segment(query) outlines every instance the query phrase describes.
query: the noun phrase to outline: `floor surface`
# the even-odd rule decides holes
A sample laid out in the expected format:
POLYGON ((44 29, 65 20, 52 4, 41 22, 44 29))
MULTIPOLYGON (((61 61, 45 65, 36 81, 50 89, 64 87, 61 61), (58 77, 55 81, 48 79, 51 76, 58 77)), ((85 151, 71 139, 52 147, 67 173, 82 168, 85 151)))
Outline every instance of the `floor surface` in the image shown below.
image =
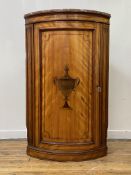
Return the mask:
POLYGON ((101 158, 94 160, 78 162, 59 162, 43 160, 32 158, 26 155, 26 144, 27 146, 26 140, 0 140, 0 175, 131 175, 131 140, 109 140, 108 143, 108 155, 102 158, 101 158))

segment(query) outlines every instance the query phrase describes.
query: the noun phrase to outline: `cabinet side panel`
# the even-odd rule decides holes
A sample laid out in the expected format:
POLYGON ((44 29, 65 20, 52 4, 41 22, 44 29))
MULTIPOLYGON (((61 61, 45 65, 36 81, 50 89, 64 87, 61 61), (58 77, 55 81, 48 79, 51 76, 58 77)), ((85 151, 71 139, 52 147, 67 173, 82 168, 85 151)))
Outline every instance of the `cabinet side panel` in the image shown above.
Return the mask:
POLYGON ((109 27, 110 26, 102 24, 104 25, 101 25, 101 61, 100 66, 101 66, 100 70, 101 84, 102 89, 101 98, 101 144, 106 144, 107 135, 108 121, 108 80, 109 64, 109 27))
POLYGON ((26 25, 26 122, 27 132, 28 144, 31 145, 33 144, 33 49, 32 51, 33 45, 33 26, 31 25, 26 25))

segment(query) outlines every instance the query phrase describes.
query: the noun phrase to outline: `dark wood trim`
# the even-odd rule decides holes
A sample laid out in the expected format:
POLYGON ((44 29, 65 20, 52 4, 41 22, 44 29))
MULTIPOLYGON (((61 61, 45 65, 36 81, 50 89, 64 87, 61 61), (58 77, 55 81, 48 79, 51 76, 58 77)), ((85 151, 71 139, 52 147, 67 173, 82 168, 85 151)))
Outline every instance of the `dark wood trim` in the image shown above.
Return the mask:
POLYGON ((83 14, 88 15, 86 14, 101 16, 108 18, 109 18, 112 16, 108 13, 102 12, 93 10, 75 9, 54 9, 52 10, 46 10, 34 12, 29 13, 24 15, 25 19, 31 17, 44 15, 48 15, 63 14, 83 14))
POLYGON ((33 108, 34 103, 33 96, 34 98, 33 83, 33 59, 34 61, 33 54, 33 25, 31 24, 29 25, 28 26, 27 24, 25 33, 26 35, 26 51, 28 51, 28 54, 26 56, 26 122, 27 132, 27 136, 29 144, 33 144, 33 122, 30 121, 32 121, 34 117, 33 118, 34 112, 33 113, 34 106, 33 108))
POLYGON ((87 151, 79 152, 71 152, 67 151, 69 152, 63 151, 64 152, 53 151, 47 152, 49 151, 39 149, 39 148, 32 147, 28 146, 27 149, 27 153, 30 157, 31 156, 41 159, 45 159, 61 161, 81 161, 89 159, 93 159, 105 156, 107 153, 107 147, 103 147, 87 151))

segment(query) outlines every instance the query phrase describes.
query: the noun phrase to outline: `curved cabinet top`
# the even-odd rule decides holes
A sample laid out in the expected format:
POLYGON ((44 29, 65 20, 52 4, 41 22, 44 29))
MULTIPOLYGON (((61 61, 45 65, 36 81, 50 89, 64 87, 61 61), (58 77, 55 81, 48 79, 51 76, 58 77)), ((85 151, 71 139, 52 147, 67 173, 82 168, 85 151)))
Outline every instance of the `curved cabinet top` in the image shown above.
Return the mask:
POLYGON ((109 22, 111 15, 107 13, 97 11, 89 10, 70 9, 69 9, 65 9, 61 10, 48 10, 40 11, 29 13, 24 16, 26 24, 35 23, 43 22, 56 21, 88 21, 102 23, 109 24, 109 22))

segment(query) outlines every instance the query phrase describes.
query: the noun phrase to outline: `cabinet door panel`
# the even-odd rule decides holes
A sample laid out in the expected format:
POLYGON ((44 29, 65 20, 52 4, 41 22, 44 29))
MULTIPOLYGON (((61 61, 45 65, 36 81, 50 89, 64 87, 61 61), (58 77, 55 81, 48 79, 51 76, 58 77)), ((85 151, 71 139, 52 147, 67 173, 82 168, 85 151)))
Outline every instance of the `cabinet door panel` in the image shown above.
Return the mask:
POLYGON ((44 26, 38 25, 35 29, 35 57, 36 65, 35 69, 37 79, 36 84, 36 123, 35 123, 37 131, 36 134, 36 142, 40 147, 44 147, 47 144, 75 145, 80 144, 90 144, 96 147, 97 143, 99 132, 99 119, 98 104, 99 98, 98 93, 96 88, 98 84, 99 80, 98 73, 98 58, 95 57, 95 53, 97 52, 97 41, 96 43, 97 32, 96 28, 87 28, 86 30, 78 29, 79 28, 68 29, 64 28, 59 30, 55 29, 45 29, 44 26), (62 93, 58 87, 54 82, 55 77, 62 77, 64 74, 64 69, 67 64, 69 71, 69 75, 73 78, 79 77, 80 83, 76 88, 69 96, 68 102, 72 109, 67 109, 62 107, 64 103, 64 97, 62 93))
POLYGON ((51 32, 42 32, 42 60, 43 64, 42 69, 42 106, 45 106, 42 109, 42 141, 67 142, 84 142, 92 139, 91 125, 92 119, 91 121, 92 109, 92 31, 87 32, 73 31, 55 31, 51 32), (64 103, 64 98, 61 92, 58 87, 54 83, 53 78, 63 76, 64 72, 65 65, 68 65, 70 77, 79 77, 80 83, 76 89, 69 97, 69 102, 68 102, 72 109, 68 109, 62 107, 64 103), (45 39, 48 38, 48 41, 45 39))

